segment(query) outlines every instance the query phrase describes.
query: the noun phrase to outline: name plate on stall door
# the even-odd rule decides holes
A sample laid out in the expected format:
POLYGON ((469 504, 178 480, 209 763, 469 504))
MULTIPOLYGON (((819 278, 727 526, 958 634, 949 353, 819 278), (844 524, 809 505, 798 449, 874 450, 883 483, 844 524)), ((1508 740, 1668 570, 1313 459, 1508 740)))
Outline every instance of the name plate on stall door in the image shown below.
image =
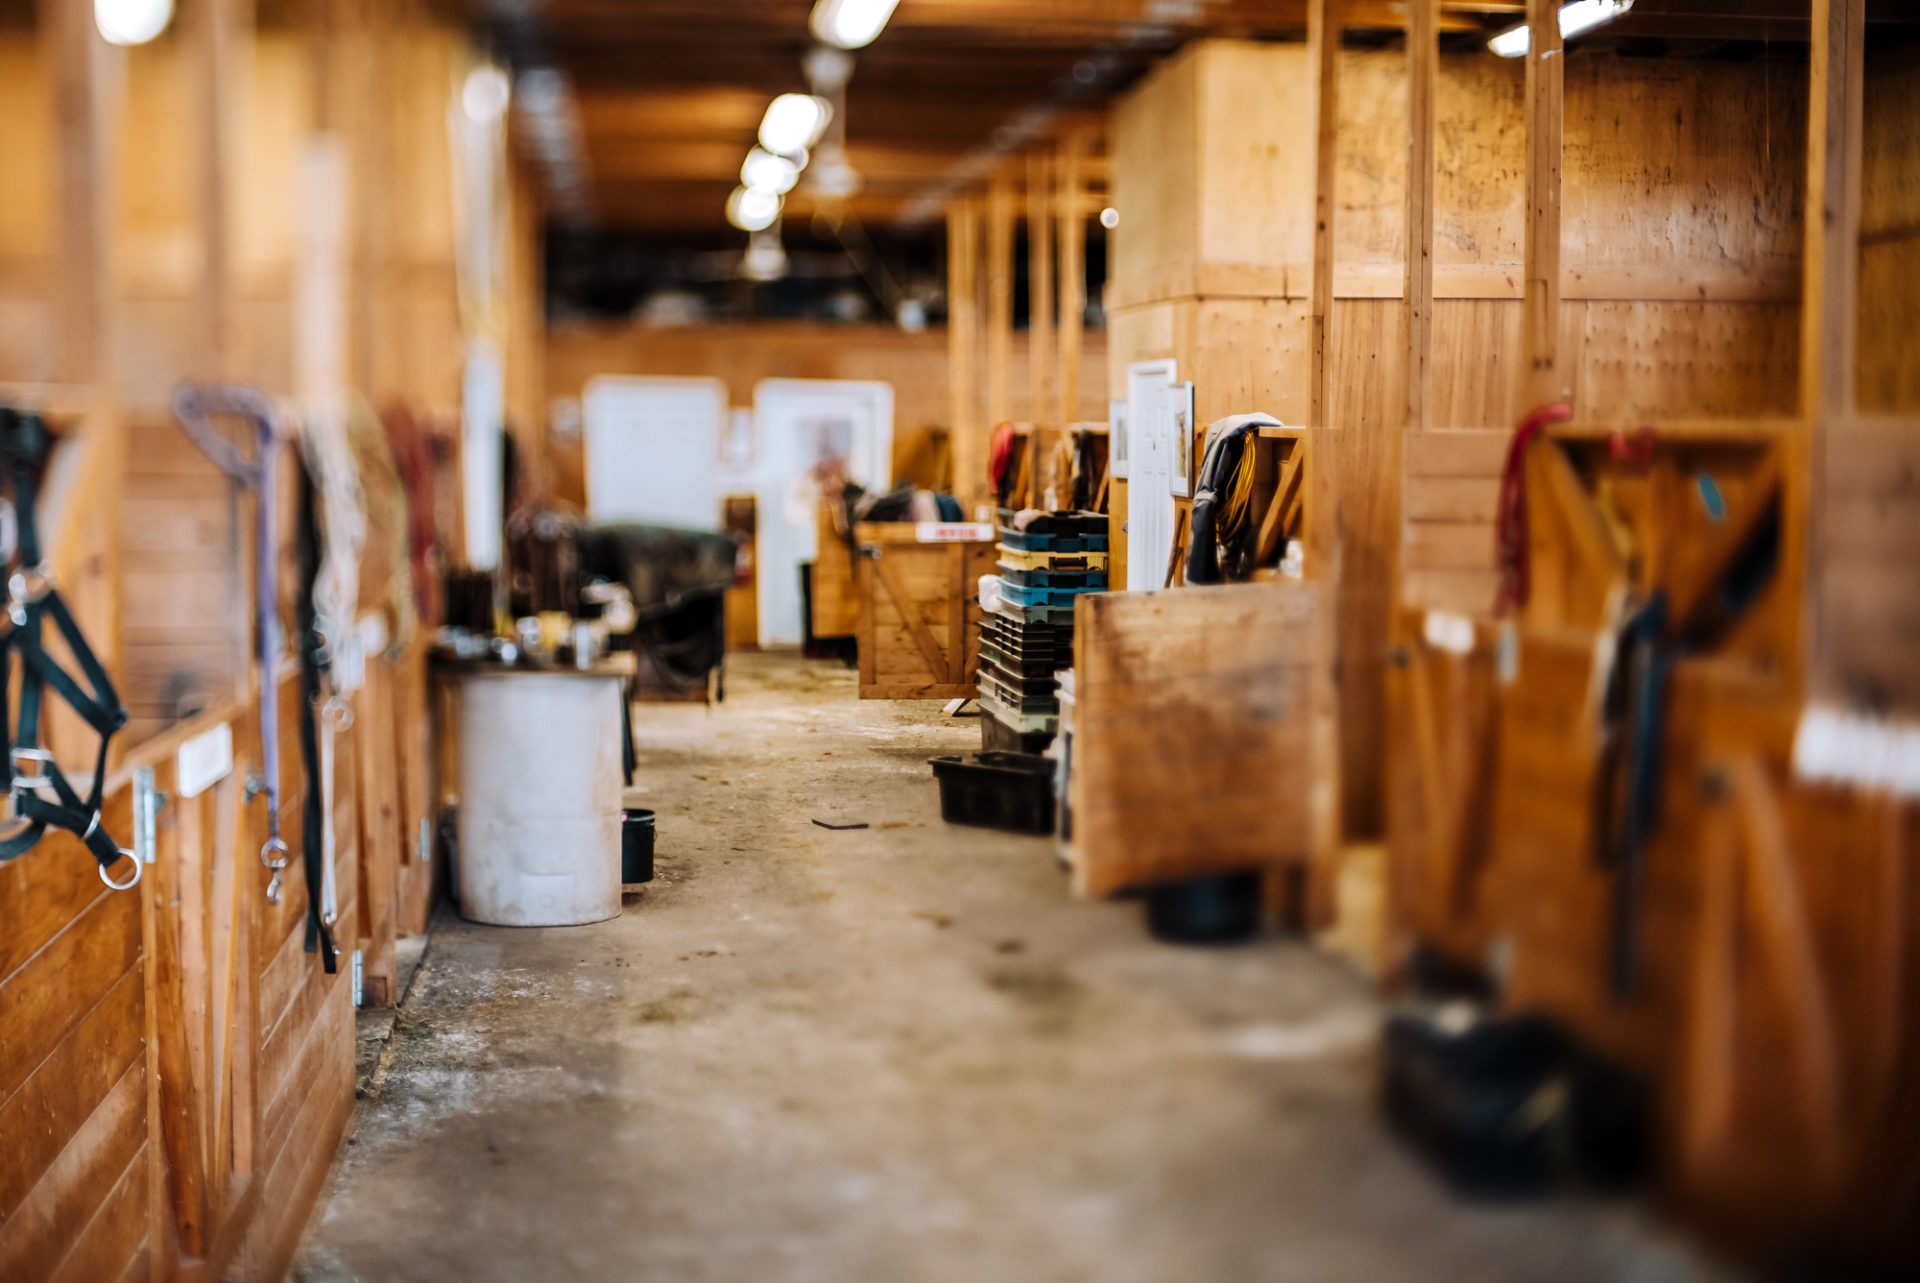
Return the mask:
POLYGON ((995 529, 991 524, 975 523, 943 523, 921 522, 916 525, 916 537, 919 542, 966 542, 989 541, 995 538, 995 529))
POLYGON ((179 796, 190 799, 229 775, 233 767, 233 742, 231 724, 224 723, 182 744, 177 755, 177 788, 179 796))

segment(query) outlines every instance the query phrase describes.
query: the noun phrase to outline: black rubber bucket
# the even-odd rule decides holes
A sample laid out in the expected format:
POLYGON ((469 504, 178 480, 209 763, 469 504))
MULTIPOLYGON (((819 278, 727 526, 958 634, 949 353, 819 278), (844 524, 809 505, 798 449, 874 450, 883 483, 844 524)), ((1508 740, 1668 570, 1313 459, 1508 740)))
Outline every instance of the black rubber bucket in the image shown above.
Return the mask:
POLYGON ((655 812, 649 809, 624 808, 622 820, 622 884, 650 883, 654 876, 655 812))
POLYGON ((1249 939, 1259 932, 1262 915, 1262 874, 1256 871, 1199 878, 1152 887, 1147 892, 1146 920, 1150 934, 1163 941, 1186 944, 1225 944, 1249 939))

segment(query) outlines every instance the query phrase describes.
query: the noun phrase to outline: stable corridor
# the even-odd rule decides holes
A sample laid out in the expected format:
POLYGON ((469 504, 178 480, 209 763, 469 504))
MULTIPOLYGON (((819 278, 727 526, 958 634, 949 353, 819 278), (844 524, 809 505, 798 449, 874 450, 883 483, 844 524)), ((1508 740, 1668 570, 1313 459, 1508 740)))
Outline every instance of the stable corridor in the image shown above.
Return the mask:
POLYGON ((1176 949, 1147 937, 1136 902, 1071 902, 1050 841, 944 825, 927 756, 977 747, 977 722, 943 717, 938 704, 856 701, 849 670, 785 654, 733 657, 721 706, 639 705, 637 803, 659 811, 658 877, 611 922, 573 929, 513 930, 466 925, 445 908, 294 1271, 306 1283, 466 1280, 749 1280, 1184 1283, 1295 1280, 1684 1280, 1716 1277, 1680 1239, 1631 1206, 1578 1199, 1511 1208, 1464 1207, 1379 1123, 1371 1093, 1378 1001, 1341 960, 1281 938, 1224 950, 1176 949))

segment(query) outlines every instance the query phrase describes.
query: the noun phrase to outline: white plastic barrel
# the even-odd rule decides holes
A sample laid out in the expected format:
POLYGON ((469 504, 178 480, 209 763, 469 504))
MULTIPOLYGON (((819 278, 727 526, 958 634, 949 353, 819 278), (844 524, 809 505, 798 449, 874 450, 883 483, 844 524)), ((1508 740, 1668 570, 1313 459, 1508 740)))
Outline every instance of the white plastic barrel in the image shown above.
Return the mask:
POLYGON ((476 922, 510 926, 556 926, 595 922, 616 916, 621 909, 620 847, 623 697, 619 677, 594 673, 502 671, 460 677, 460 780, 456 879, 460 914, 476 922))

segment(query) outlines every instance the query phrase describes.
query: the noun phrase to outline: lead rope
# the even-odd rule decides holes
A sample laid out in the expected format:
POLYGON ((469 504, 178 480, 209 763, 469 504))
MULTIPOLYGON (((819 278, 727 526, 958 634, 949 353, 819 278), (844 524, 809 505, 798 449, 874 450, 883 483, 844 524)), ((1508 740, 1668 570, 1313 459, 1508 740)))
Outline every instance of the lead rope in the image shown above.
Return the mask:
POLYGON ((274 477, 279 443, 272 403, 265 395, 249 388, 183 385, 175 393, 172 406, 182 430, 213 463, 256 496, 255 547, 255 636, 259 675, 259 725, 262 744, 263 792, 267 800, 268 836, 259 853, 263 865, 272 871, 266 895, 269 905, 281 902, 288 851, 280 829, 280 739, 278 727, 277 640, 274 636, 278 598, 278 549, 274 477), (256 433, 257 451, 250 459, 214 427, 212 417, 220 413, 248 419, 256 433))
POLYGON ((0 840, 0 863, 17 858, 33 848, 50 826, 74 833, 95 858, 101 881, 114 890, 127 890, 139 883, 144 867, 135 853, 118 845, 100 822, 110 741, 128 719, 110 679, 54 587, 52 575, 42 559, 35 518, 35 475, 47 448, 47 432, 38 416, 0 407, 0 455, 12 475, 14 520, 19 563, 8 579, 10 629, 0 643, 0 742, 8 761, 13 825, 0 840), (89 794, 82 798, 39 739, 40 714, 46 687, 51 687, 100 737, 89 794), (20 655, 20 711, 17 737, 10 735, 5 706, 9 654, 20 655), (79 670, 81 681, 68 674, 44 649, 42 622, 50 617, 79 670), (131 861, 132 874, 116 883, 108 871, 124 857, 131 861))
POLYGON ((309 908, 305 948, 319 952, 327 974, 337 971, 337 953, 331 931, 338 913, 334 889, 332 812, 331 727, 323 741, 320 714, 329 701, 323 697, 322 665, 327 645, 316 620, 315 591, 320 562, 320 533, 315 486, 302 458, 300 470, 300 504, 296 529, 301 569, 301 590, 297 597, 301 697, 299 727, 301 750, 309 780, 303 815, 304 868, 309 908))
POLYGON ((354 627, 357 611, 359 558, 367 535, 364 501, 348 431, 347 409, 331 406, 310 416, 301 446, 319 502, 319 560, 315 570, 312 598, 318 649, 313 661, 325 675, 308 695, 316 704, 314 715, 323 805, 320 828, 323 857, 319 890, 323 925, 331 928, 337 916, 334 857, 338 845, 334 825, 334 736, 352 726, 350 697, 363 681, 363 660, 354 627))

